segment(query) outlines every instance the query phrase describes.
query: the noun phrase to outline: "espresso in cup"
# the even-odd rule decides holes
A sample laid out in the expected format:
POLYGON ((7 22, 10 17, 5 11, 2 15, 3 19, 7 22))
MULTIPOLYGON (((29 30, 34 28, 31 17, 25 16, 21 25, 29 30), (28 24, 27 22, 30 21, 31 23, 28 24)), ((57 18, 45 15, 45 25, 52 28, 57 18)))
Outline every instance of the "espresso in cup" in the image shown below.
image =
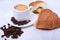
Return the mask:
POLYGON ((29 9, 28 8, 27 6, 23 4, 18 4, 20 5, 16 5, 14 8, 17 10, 22 11, 29 9))

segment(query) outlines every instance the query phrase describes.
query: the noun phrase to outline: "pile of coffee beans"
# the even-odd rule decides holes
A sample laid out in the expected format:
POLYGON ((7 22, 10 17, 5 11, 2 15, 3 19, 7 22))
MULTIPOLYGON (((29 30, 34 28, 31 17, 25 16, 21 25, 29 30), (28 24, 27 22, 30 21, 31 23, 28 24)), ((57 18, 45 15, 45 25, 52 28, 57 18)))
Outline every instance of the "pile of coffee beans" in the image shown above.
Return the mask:
POLYGON ((16 25, 22 25, 26 24, 30 22, 30 20, 18 21, 13 17, 12 16, 11 21, 16 25))
POLYGON ((4 26, 0 28, 4 33, 4 35, 0 36, 3 38, 5 35, 7 39, 8 38, 11 36, 11 38, 15 39, 18 38, 19 35, 20 37, 23 32, 21 28, 20 27, 16 27, 9 24, 8 23, 8 27, 7 29, 5 24, 4 26))

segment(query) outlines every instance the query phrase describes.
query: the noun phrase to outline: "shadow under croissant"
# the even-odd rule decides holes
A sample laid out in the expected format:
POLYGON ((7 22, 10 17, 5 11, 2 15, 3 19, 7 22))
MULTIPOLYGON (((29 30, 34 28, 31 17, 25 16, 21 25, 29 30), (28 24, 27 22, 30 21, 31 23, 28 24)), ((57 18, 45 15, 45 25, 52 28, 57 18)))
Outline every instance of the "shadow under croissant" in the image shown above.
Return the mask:
POLYGON ((49 29, 47 28, 38 28, 36 29, 43 30, 54 30, 60 28, 60 27, 56 27, 54 28, 49 29))

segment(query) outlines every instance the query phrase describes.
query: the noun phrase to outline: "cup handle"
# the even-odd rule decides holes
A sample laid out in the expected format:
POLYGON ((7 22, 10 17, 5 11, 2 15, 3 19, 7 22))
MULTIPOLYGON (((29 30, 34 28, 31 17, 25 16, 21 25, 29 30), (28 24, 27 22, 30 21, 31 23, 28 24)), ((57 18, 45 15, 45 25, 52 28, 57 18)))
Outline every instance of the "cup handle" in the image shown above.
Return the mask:
POLYGON ((31 13, 33 10, 33 6, 30 6, 31 13))
POLYGON ((30 9, 31 15, 36 15, 33 13, 34 9, 33 11, 33 6, 30 6, 30 9))

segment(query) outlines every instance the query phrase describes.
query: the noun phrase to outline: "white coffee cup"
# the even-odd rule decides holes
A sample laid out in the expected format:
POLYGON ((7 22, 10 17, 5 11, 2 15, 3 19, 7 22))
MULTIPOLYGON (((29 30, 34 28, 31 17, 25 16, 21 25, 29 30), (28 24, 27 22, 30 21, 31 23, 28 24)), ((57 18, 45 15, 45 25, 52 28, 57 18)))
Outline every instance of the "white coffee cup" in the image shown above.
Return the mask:
MULTIPOLYGON (((24 21, 24 20, 28 20, 31 13, 32 11, 32 6, 28 6, 26 5, 28 7, 28 9, 24 10, 23 11, 17 10, 15 8, 13 8, 13 16, 17 21, 24 21)), ((15 7, 16 5, 14 7, 15 7)), ((25 5, 25 4, 24 4, 25 5)))

